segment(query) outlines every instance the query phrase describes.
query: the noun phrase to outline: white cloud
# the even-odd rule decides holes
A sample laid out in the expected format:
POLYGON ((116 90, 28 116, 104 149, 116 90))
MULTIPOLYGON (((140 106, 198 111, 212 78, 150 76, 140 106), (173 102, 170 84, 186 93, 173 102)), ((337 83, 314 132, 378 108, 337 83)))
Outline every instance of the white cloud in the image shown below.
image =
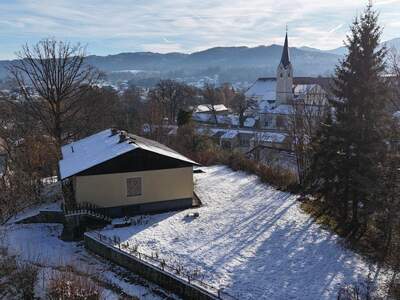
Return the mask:
MULTIPOLYGON (((244 45, 253 46, 263 44, 282 43, 285 26, 289 25, 291 45, 298 46, 306 45, 326 49, 340 46, 353 17, 365 7, 366 0, 339 1, 303 0, 232 0, 228 1, 208 0, 197 1, 193 0, 111 0, 107 1, 93 0, 1 0, 0 5, 0 28, 1 42, 9 43, 8 50, 14 42, 16 51, 22 39, 32 41, 49 36, 88 43, 90 52, 105 54, 104 51, 116 52, 142 50, 163 52, 168 51, 193 51, 213 46, 244 45)), ((400 12, 400 0, 375 0, 376 6, 381 12, 381 19, 385 27, 385 37, 392 38, 397 35, 398 22, 393 16, 393 12, 400 12)), ((10 55, 3 51, 0 55, 10 55)))

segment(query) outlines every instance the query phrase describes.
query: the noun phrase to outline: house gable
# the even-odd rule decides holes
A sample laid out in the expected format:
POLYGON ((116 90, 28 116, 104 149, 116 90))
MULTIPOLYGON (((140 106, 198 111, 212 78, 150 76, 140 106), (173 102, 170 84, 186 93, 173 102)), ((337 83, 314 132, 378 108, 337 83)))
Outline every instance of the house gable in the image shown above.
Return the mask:
POLYGON ((171 157, 166 156, 139 148, 99 164, 74 175, 77 176, 83 176, 107 174, 123 173, 156 170, 179 168, 188 167, 192 166, 193 164, 186 161, 179 160, 171 157))

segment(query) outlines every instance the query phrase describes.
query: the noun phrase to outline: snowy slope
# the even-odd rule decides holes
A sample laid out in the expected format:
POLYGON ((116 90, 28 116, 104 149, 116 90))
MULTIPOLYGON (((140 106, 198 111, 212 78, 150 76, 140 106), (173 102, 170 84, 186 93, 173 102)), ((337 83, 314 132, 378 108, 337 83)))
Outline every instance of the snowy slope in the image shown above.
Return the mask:
POLYGON ((195 175, 196 185, 196 192, 205 205, 201 208, 150 216, 145 224, 116 229, 104 229, 103 233, 110 236, 119 235, 122 242, 127 241, 139 244, 139 251, 151 253, 158 252, 160 257, 170 262, 177 261, 184 263, 187 269, 201 268, 206 281, 217 287, 225 287, 226 291, 240 299, 335 299, 339 285, 366 279, 371 268, 372 277, 381 280, 386 274, 373 272, 374 267, 370 266, 357 255, 341 247, 339 238, 322 229, 312 221, 310 217, 301 211, 295 197, 262 184, 256 177, 239 172, 234 172, 223 166, 204 168, 206 173, 195 175), (199 212, 200 216, 196 218, 187 217, 188 212, 199 212))
MULTIPOLYGON (((0 247, 6 246, 11 255, 17 255, 18 260, 33 263, 39 267, 39 278, 48 278, 64 266, 72 266, 78 271, 96 278, 102 282, 113 284, 128 295, 135 296, 140 299, 151 300, 160 300, 166 298, 161 295, 169 295, 160 288, 130 274, 131 279, 126 279, 122 270, 103 260, 98 259, 87 252, 84 248, 82 243, 68 242, 62 241, 58 238, 62 230, 62 224, 14 224, 10 223, 0 227, 0 247)), ((104 299, 110 300, 119 299, 118 294, 111 290, 105 289, 103 293, 104 299)), ((36 289, 36 293, 40 295, 44 295, 44 291, 47 284, 46 280, 38 280, 36 289)), ((170 295, 171 299, 175 299, 175 295, 170 295)))

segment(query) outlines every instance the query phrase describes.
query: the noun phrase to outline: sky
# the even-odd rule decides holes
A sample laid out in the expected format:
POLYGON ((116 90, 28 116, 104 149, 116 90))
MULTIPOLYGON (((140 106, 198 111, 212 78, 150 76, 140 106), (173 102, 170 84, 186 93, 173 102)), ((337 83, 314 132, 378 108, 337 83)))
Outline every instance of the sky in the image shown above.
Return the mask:
MULTIPOLYGON (((260 45, 282 44, 287 24, 291 46, 308 46, 327 50, 341 46, 353 18, 363 10, 368 1, 364 0, 173 0, 0 0, 0 59, 12 59, 24 43, 33 44, 42 39, 48 37, 86 45, 88 54, 105 55, 124 52, 147 51, 164 53, 169 52, 181 52, 190 53, 218 46, 247 46, 252 47, 260 45)), ((384 29, 383 41, 400 37, 400 0, 373 0, 374 6, 380 13, 380 22, 384 29)))

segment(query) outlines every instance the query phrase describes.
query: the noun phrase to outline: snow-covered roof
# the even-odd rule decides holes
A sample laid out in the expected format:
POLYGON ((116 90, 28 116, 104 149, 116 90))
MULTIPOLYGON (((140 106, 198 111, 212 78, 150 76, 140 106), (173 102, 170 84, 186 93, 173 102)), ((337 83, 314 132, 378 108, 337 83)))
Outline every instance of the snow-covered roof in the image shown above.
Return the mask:
POLYGON ((214 105, 208 104, 204 104, 202 105, 198 105, 195 110, 194 112, 197 113, 205 113, 209 112, 213 110, 217 112, 228 111, 228 110, 225 105, 221 104, 214 105))
POLYGON ((222 129, 214 128, 210 128, 198 127, 200 128, 196 128, 196 133, 202 135, 210 136, 210 137, 214 135, 219 131, 224 130, 222 129))
POLYGON ((289 115, 294 113, 293 106, 291 105, 283 104, 275 107, 270 105, 265 105, 263 108, 262 106, 261 112, 264 113, 276 114, 289 115))
POLYGON ((294 94, 297 95, 301 95, 309 93, 311 90, 318 86, 317 84, 296 84, 294 88, 294 94))
POLYGON ((255 83, 245 92, 245 96, 255 98, 260 101, 275 101, 276 99, 276 84, 277 82, 275 78, 260 78, 255 81, 255 83))
POLYGON ((79 173, 92 167, 121 155, 139 148, 173 158, 195 164, 195 162, 167 147, 159 143, 134 135, 127 135, 128 138, 121 143, 119 134, 112 135, 111 129, 105 130, 69 144, 62 147, 62 153, 63 159, 59 161, 61 180, 79 173))
POLYGON ((172 127, 168 133, 168 135, 177 135, 178 127, 174 127, 173 129, 172 127))
POLYGON ((397 111, 393 113, 393 117, 397 119, 400 119, 400 111, 397 111))
POLYGON ((193 119, 194 120, 200 122, 209 122, 212 116, 211 114, 207 113, 194 113, 192 117, 193 119))
POLYGON ((251 138, 262 142, 277 143, 283 143, 287 136, 286 134, 277 133, 269 132, 260 132, 256 133, 254 138, 251 138))
POLYGON ((239 126, 239 116, 237 115, 231 114, 229 115, 228 116, 228 117, 230 121, 230 125, 235 126, 239 126))
POLYGON ((225 124, 234 126, 238 126, 239 124, 239 118, 238 116, 233 114, 225 115, 214 115, 211 113, 194 113, 192 119, 198 122, 213 123, 215 123, 215 118, 217 119, 217 123, 220 124, 225 124))
POLYGON ((239 133, 237 130, 230 130, 226 132, 221 136, 221 139, 232 139, 236 137, 239 133))
POLYGON ((251 117, 247 117, 245 120, 243 125, 246 127, 254 127, 256 122, 255 118, 251 117))

